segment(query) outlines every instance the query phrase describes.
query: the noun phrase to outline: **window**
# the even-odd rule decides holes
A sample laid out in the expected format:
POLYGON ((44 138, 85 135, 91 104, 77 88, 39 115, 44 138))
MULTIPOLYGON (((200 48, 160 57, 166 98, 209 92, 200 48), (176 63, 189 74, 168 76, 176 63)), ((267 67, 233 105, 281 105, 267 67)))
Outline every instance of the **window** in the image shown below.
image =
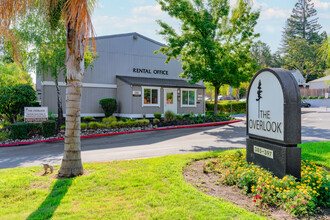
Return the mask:
POLYGON ((160 106, 159 97, 160 96, 159 93, 160 89, 159 88, 147 87, 142 87, 143 95, 143 99, 142 106, 160 106))
POLYGON ((181 101, 182 99, 181 105, 184 107, 195 107, 196 105, 196 90, 192 89, 182 89, 181 92, 182 90, 182 94, 181 97, 182 95, 181 101))

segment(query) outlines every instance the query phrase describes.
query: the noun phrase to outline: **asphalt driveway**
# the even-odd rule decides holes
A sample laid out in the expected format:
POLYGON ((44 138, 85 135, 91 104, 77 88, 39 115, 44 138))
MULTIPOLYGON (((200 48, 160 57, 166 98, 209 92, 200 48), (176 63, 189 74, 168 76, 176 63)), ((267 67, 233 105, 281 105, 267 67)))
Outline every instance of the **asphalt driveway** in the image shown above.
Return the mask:
MULTIPOLYGON (((117 160, 143 158, 185 153, 241 148, 245 148, 245 121, 231 124, 213 127, 204 127, 145 132, 94 138, 82 139, 82 156, 83 162, 93 162, 117 160)), ((50 142, 11 147, 0 147, 0 168, 4 168, 34 166, 39 166, 43 163, 56 164, 61 164, 63 149, 63 141, 58 142, 50 142)), ((319 113, 320 109, 302 109, 302 142, 330 141, 330 113, 319 113)))

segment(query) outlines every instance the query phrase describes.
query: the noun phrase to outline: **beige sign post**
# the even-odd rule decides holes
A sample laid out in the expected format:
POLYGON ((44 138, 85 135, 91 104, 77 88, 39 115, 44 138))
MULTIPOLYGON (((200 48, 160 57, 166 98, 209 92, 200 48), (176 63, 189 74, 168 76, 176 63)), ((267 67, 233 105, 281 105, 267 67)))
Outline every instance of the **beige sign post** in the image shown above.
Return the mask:
POLYGON ((27 123, 41 123, 44 121, 48 120, 48 107, 24 107, 24 121, 27 123))

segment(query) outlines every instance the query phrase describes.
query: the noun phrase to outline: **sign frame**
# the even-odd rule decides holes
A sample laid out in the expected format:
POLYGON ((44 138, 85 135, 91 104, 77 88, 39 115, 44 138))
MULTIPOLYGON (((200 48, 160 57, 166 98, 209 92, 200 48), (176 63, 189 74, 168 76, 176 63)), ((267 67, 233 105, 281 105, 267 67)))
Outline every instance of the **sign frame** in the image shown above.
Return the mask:
POLYGON ((44 121, 48 120, 48 107, 24 107, 24 122, 29 123, 42 123, 44 121), (37 117, 27 117, 29 116, 27 112, 30 108, 32 110, 32 114, 39 116, 37 117), (35 110, 39 110, 41 113, 39 114, 42 114, 46 117, 41 117, 35 113, 35 110))

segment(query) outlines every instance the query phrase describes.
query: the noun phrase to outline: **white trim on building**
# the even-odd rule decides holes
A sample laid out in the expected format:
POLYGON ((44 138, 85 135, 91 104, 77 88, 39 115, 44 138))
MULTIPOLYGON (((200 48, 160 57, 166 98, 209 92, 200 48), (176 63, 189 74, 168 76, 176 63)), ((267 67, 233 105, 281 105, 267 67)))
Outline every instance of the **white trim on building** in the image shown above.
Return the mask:
MULTIPOLYGON (((106 84, 90 83, 82 83, 83 87, 88 88, 111 88, 116 89, 117 87, 117 85, 115 84, 106 84)), ((46 86, 55 86, 55 82, 51 81, 43 81, 42 80, 41 85, 46 86)), ((66 83, 64 82, 58 82, 59 86, 65 87, 66 85, 66 83)))

